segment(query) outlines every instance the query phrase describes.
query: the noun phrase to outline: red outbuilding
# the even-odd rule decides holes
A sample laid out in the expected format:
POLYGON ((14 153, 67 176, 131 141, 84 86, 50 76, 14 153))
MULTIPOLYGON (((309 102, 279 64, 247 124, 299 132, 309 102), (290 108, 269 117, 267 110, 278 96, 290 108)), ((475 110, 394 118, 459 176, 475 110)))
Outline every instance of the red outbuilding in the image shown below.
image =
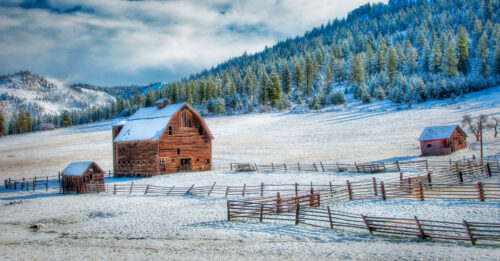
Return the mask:
POLYGON ((436 126, 426 127, 419 138, 421 150, 422 155, 443 155, 450 154, 458 150, 467 148, 466 140, 467 136, 464 130, 457 125, 451 125, 447 126, 436 126))

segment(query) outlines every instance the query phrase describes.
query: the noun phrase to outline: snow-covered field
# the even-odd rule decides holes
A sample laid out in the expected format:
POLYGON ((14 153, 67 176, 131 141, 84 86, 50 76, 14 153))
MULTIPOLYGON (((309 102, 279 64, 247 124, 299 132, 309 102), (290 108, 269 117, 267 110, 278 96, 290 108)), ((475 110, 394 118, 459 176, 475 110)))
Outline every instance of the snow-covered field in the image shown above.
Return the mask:
MULTIPOLYGON (((48 260, 89 259, 206 259, 304 259, 445 260, 499 260, 500 250, 498 246, 473 247, 466 243, 447 243, 383 237, 280 223, 226 222, 226 199, 193 196, 91 195, 66 195, 4 191, 0 189, 0 259, 44 259, 48 260), (31 229, 30 225, 39 225, 39 229, 31 229)), ((230 162, 302 162, 335 161, 349 163, 356 161, 419 159, 418 137, 425 126, 458 124, 465 113, 476 117, 481 114, 496 115, 500 114, 500 86, 468 96, 453 103, 449 101, 431 101, 411 110, 401 109, 385 101, 365 105, 353 102, 346 106, 329 107, 324 110, 309 112, 297 107, 294 111, 207 118, 206 121, 213 134, 213 163, 226 166, 230 162)), ((72 161, 94 160, 105 169, 111 169, 111 125, 115 122, 104 122, 90 125, 17 136, 0 138, 0 178, 54 175, 72 161)), ((500 222, 500 201, 489 201, 485 203, 437 200, 423 201, 352 202, 337 206, 341 210, 380 216, 406 217, 415 215, 421 218, 500 222)), ((360 181, 373 177, 366 174, 310 173, 233 173, 220 170, 209 172, 174 174, 133 181, 139 183, 180 186, 217 184, 222 185, 254 185, 263 183, 343 183, 347 180, 360 181)), ((491 132, 485 134, 485 155, 500 153, 500 138, 494 139, 491 132)), ((469 149, 453 154, 452 158, 477 155, 479 144, 470 136, 468 140, 469 149)), ((379 180, 393 177, 398 173, 375 174, 379 180)), ((432 160, 445 159, 450 157, 427 157, 432 160)), ((132 179, 116 179, 117 182, 126 182, 132 179)))

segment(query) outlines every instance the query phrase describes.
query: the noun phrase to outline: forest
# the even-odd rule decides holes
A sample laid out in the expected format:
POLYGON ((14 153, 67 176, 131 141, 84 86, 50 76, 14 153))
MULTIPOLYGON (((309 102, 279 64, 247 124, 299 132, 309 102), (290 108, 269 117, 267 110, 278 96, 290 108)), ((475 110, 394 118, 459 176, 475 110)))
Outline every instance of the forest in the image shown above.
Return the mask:
POLYGON ((141 107, 150 106, 159 98, 169 98, 172 103, 188 102, 204 115, 249 113, 254 111, 283 110, 295 104, 306 104, 312 109, 319 109, 325 106, 344 103, 346 93, 352 93, 355 98, 365 103, 387 99, 395 103, 409 106, 431 99, 446 99, 498 85, 500 81, 500 4, 498 0, 392 0, 385 4, 366 4, 350 12, 346 18, 335 19, 300 36, 284 40, 255 54, 244 53, 217 66, 182 79, 142 93, 137 90, 135 94, 118 96, 117 101, 108 106, 91 108, 87 110, 70 112, 41 120, 53 122, 57 126, 61 126, 65 114, 73 124, 80 124, 130 115, 141 107))

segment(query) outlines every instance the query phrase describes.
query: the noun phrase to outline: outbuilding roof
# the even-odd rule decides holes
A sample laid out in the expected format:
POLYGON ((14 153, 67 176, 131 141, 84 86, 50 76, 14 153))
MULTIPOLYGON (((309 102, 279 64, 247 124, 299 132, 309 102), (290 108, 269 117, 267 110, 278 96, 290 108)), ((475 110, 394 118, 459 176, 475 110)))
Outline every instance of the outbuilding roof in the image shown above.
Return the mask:
POLYGON ((445 139, 449 138, 453 134, 454 130, 458 128, 467 138, 467 134, 457 125, 448 125, 446 126, 434 126, 426 127, 418 140, 421 141, 428 140, 445 139))
POLYGON ((178 103, 176 104, 171 104, 159 110, 156 106, 152 107, 141 108, 137 112, 130 116, 118 135, 115 139, 114 142, 121 141, 148 140, 156 140, 161 136, 173 115, 187 103, 178 103))
POLYGON ((92 161, 87 161, 83 162, 73 162, 68 165, 62 172, 63 175, 67 175, 76 176, 82 175, 93 163, 92 161))

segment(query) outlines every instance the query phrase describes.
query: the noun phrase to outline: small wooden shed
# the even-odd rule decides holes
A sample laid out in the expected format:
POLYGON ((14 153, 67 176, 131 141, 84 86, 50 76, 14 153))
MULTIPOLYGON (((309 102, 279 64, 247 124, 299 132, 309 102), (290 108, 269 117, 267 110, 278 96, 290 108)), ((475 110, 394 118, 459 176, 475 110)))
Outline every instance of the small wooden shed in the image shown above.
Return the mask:
POLYGON ((467 144, 466 141, 467 135, 464 130, 457 125, 449 125, 447 126, 436 126, 426 127, 419 138, 421 150, 422 155, 443 155, 450 154, 458 150, 467 148, 467 144))
POLYGON ((64 194, 80 194, 90 192, 94 192, 98 190, 103 191, 105 186, 104 177, 105 173, 95 162, 91 161, 84 162, 73 162, 66 167, 62 172, 62 186, 64 194), (93 184, 98 185, 91 188, 87 188, 87 184, 93 184))

